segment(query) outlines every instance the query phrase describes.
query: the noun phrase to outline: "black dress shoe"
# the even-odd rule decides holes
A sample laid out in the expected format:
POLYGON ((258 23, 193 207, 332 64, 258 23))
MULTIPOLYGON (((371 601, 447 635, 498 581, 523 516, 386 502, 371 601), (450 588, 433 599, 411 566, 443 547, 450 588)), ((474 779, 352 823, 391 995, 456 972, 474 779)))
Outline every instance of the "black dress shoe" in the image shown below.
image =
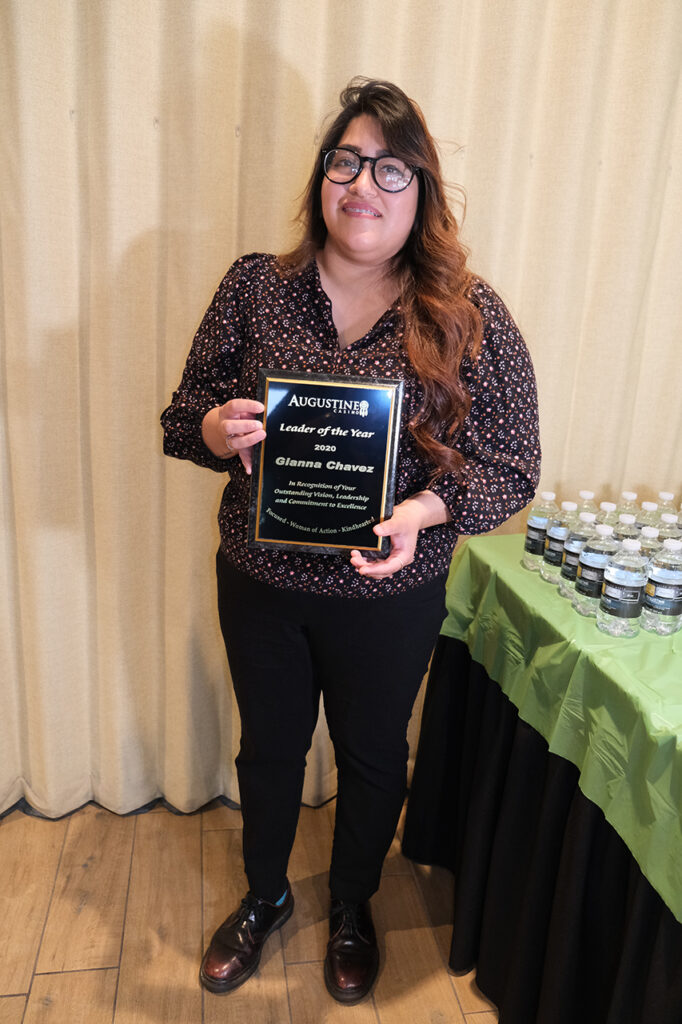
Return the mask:
POLYGON ((219 994, 229 992, 243 983, 255 972, 259 964, 263 945, 270 934, 283 925, 293 912, 294 901, 291 889, 288 885, 285 901, 279 906, 253 896, 250 891, 242 901, 240 907, 217 929, 203 957, 199 975, 201 984, 211 992, 219 994))
POLYGON ((325 984, 331 995, 338 1001, 345 1004, 357 1003, 369 993, 378 973, 379 957, 375 932, 368 903, 351 903, 340 900, 332 900, 330 916, 330 935, 324 967, 325 984))

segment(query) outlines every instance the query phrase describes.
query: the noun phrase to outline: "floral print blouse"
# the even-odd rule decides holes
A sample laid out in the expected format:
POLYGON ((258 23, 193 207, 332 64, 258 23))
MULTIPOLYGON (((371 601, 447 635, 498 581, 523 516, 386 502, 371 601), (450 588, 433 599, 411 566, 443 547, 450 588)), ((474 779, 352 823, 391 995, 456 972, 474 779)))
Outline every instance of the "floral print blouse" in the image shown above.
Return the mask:
POLYGON ((462 479, 445 474, 429 485, 432 467, 420 454, 407 426, 423 401, 423 389, 402 345, 404 325, 399 302, 390 307, 364 337, 341 349, 332 317, 331 302, 322 287, 315 260, 295 276, 281 276, 275 255, 253 253, 238 260, 223 279, 196 333, 179 386, 162 417, 165 453, 229 475, 219 511, 221 548, 236 569, 276 587, 329 595, 364 598, 403 593, 447 572, 458 533, 481 534, 498 526, 532 499, 539 479, 540 455, 536 385, 530 357, 519 331, 501 299, 484 280, 475 279, 471 297, 481 311, 484 327, 483 343, 477 361, 463 360, 461 373, 473 400, 470 412, 454 442, 466 460, 462 479), (420 531, 414 561, 389 578, 375 580, 361 577, 349 562, 349 554, 335 555, 247 547, 250 480, 238 457, 222 460, 213 455, 202 440, 201 425, 206 411, 233 398, 256 398, 258 368, 401 379, 404 383, 395 502, 428 488, 438 495, 449 509, 452 521, 420 531))

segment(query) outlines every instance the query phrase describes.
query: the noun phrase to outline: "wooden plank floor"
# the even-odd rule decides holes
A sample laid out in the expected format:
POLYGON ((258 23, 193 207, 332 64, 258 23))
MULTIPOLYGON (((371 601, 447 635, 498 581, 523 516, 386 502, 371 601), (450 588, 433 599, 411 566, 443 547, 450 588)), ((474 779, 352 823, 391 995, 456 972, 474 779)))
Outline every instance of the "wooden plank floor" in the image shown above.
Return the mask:
POLYGON ((401 856, 397 837, 386 862, 381 886, 372 903, 383 962, 373 995, 354 1007, 339 1006, 326 992, 321 973, 327 938, 327 869, 331 846, 334 802, 318 809, 303 808, 289 873, 297 905, 292 919, 267 942, 258 973, 235 992, 221 998, 202 991, 196 977, 202 950, 213 931, 244 895, 240 813, 217 801, 195 815, 175 815, 160 806, 145 814, 121 817, 90 804, 62 821, 46 821, 14 811, 0 823, 0 1024, 276 1024, 496 1024, 496 1010, 476 988, 474 976, 454 977, 445 966, 450 933, 442 911, 450 902, 451 882, 447 871, 416 866, 401 856))

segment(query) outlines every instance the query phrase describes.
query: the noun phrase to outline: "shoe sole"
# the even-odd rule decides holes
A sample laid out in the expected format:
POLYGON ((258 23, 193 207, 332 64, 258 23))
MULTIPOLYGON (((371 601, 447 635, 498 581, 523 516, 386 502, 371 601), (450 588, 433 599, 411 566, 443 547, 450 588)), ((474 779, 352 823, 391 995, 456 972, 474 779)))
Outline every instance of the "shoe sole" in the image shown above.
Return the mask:
POLYGON ((353 1005, 358 1003, 369 995, 376 981, 380 964, 379 959, 377 959, 376 966, 369 982, 363 991, 349 994, 335 986, 331 979, 326 960, 324 966, 324 977, 325 985, 329 993, 336 1001, 345 1005, 353 1005))
POLYGON ((268 938, 288 921, 294 910, 294 900, 292 892, 291 904, 285 914, 274 923, 262 940, 261 947, 255 960, 240 976, 228 982, 220 982, 205 975, 202 964, 199 974, 200 984, 213 994, 227 994, 240 986, 250 978, 256 971, 260 963, 263 947, 268 938))

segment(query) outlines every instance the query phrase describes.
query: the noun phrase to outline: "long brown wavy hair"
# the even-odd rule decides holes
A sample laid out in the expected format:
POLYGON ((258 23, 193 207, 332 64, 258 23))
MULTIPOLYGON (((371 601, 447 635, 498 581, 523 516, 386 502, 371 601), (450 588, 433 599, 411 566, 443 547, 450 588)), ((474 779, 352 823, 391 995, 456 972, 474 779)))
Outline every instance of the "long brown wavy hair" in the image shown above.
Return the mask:
MULTIPOLYGON (((404 346, 424 389, 424 404, 408 425, 420 451, 434 467, 434 478, 445 472, 460 474, 464 461, 461 454, 437 438, 453 439, 470 410, 471 398, 459 374, 464 354, 475 360, 482 339, 482 323, 478 308, 470 299, 472 276, 466 265, 468 252, 459 240, 459 228, 448 202, 437 149, 419 106, 390 81, 354 78, 340 95, 341 110, 326 132, 319 151, 336 148, 351 120, 364 113, 377 119, 390 152, 417 168, 419 196, 414 228, 401 251, 393 258, 390 273, 398 282, 405 325, 404 346)), ((327 233, 321 206, 322 158, 318 158, 302 198, 298 220, 304 229, 298 247, 278 259, 284 274, 300 271, 325 244, 327 233)))

